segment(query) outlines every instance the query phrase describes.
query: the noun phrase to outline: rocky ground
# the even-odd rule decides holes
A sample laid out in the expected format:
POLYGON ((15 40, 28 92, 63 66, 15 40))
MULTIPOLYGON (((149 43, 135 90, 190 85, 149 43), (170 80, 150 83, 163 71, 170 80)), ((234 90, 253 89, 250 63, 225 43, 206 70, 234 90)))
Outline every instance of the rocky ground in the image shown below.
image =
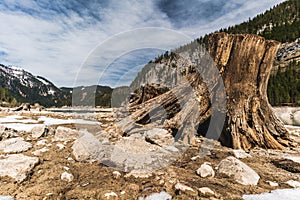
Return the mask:
MULTIPOLYGON (((103 113, 84 115, 84 120, 75 120, 76 115, 48 112, 1 112, 0 137, 0 199, 242 199, 244 194, 257 194, 279 189, 300 187, 300 148, 287 149, 283 151, 258 149, 254 149, 247 153, 241 150, 234 150, 222 146, 217 142, 200 137, 196 137, 196 142, 188 147, 172 140, 167 131, 158 128, 154 129, 144 129, 123 138, 116 131, 113 114, 108 111, 103 113), (22 126, 16 126, 18 130, 4 127, 10 124, 15 125, 19 122, 25 124, 31 124, 31 129, 22 130, 22 126), (94 120, 102 122, 98 124, 87 120, 94 120), (52 119, 59 119, 62 121, 56 121, 52 119)), ((299 140, 300 128, 290 125, 294 139, 299 140)))

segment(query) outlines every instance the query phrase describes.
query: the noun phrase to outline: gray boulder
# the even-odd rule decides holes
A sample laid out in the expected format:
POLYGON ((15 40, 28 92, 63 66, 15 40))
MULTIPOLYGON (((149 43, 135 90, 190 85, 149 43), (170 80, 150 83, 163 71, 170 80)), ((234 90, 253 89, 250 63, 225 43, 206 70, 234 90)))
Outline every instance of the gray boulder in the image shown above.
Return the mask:
POLYGON ((247 165, 241 161, 235 158, 235 157, 230 156, 221 161, 217 168, 218 168, 218 173, 226 174, 226 175, 230 176, 234 176, 234 179, 239 183, 245 185, 257 185, 258 181, 259 181, 260 177, 254 170, 247 165))
POLYGON ((8 176, 14 179, 18 182, 21 182, 25 180, 29 174, 36 164, 38 164, 39 160, 37 157, 31 157, 20 154, 9 154, 11 155, 0 156, 0 175, 1 177, 6 176, 8 176))
POLYGON ((74 156, 77 161, 90 161, 99 160, 104 156, 104 152, 102 144, 97 139, 94 135, 86 131, 80 133, 82 133, 82 136, 75 141, 72 147, 73 153, 74 156))
POLYGON ((5 153, 17 153, 26 151, 31 148, 32 148, 32 144, 28 142, 24 141, 24 139, 20 137, 16 137, 18 138, 13 138, 5 140, 0 142, 0 150, 4 152, 5 153))
POLYGON ((174 138, 173 137, 167 130, 159 128, 155 128, 145 131, 144 136, 145 134, 145 139, 150 142, 154 144, 156 144, 160 146, 164 146, 168 145, 173 142, 174 142, 174 138))
POLYGON ((242 158, 240 159, 252 157, 251 155, 247 153, 242 149, 233 149, 235 150, 231 150, 233 151, 233 155, 237 158, 239 159, 242 158))
POLYGON ((33 127, 31 131, 33 139, 34 138, 39 138, 47 135, 49 131, 49 128, 47 126, 43 125, 39 126, 37 126, 33 127))
POLYGON ((56 128, 55 134, 53 140, 56 141, 68 141, 77 140, 75 139, 79 138, 79 132, 76 130, 65 127, 60 126, 56 128))

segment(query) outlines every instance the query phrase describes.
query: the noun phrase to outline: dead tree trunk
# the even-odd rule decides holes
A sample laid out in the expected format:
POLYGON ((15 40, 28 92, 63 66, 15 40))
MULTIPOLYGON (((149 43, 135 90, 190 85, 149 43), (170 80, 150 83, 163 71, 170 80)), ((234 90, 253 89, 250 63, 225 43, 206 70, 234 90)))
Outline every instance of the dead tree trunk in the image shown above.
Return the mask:
POLYGON ((288 138, 288 132, 281 121, 274 114, 268 101, 267 94, 267 87, 268 81, 272 67, 272 64, 279 46, 279 42, 267 40, 261 37, 254 35, 230 35, 223 33, 212 35, 209 39, 208 50, 217 65, 222 76, 228 97, 227 102, 227 115, 225 129, 220 139, 222 144, 236 148, 250 149, 256 146, 275 149, 282 149, 286 146, 292 145, 288 138))
MULTIPOLYGON (((273 60, 279 47, 279 42, 267 40, 259 36, 255 35, 241 34, 235 35, 223 33, 218 33, 210 36, 207 49, 219 70, 221 74, 225 87, 227 98, 227 106, 225 126, 219 139, 222 144, 234 148, 241 148, 247 150, 257 146, 263 148, 282 149, 286 146, 290 146, 295 144, 288 138, 288 132, 281 121, 274 114, 268 101, 267 94, 267 87, 268 81, 272 67, 273 60)), ((161 105, 168 113, 168 118, 163 124, 164 128, 177 129, 185 122, 191 122, 190 127, 208 120, 212 114, 211 103, 206 85, 197 73, 187 75, 188 82, 186 88, 190 86, 196 91, 196 96, 190 96, 183 84, 165 93, 155 97, 141 104, 135 105, 131 105, 132 112, 130 116, 124 120, 121 124, 124 130, 130 130, 136 124, 145 124, 149 125, 153 122, 147 116, 161 105), (178 102, 184 102, 179 109, 178 102), (196 113, 200 114, 196 118, 192 116, 196 113), (174 96, 175 93, 179 93, 179 96, 174 96)), ((160 119, 163 113, 156 112, 153 116, 157 119, 160 119)), ((187 133, 191 133, 191 130, 186 130, 187 133)), ((188 140, 192 137, 187 134, 188 140)))

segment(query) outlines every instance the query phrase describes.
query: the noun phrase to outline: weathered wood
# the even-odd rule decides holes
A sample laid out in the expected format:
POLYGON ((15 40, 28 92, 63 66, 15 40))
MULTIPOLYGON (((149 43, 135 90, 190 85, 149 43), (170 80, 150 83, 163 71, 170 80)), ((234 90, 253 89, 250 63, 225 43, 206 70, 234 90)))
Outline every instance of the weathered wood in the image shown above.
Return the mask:
POLYGON ((214 59, 215 63, 222 72, 222 76, 228 97, 227 102, 227 115, 225 129, 220 140, 222 144, 236 148, 250 149, 256 146, 267 148, 282 149, 286 146, 293 145, 288 138, 288 132, 281 121, 274 114, 268 101, 267 94, 267 86, 274 59, 280 43, 275 41, 268 40, 256 35, 233 35, 221 33, 212 35, 209 39, 208 50, 214 59))
MULTIPOLYGON (((267 94, 267 85, 271 70, 273 61, 279 46, 279 42, 268 40, 256 35, 242 34, 235 35, 223 33, 218 33, 210 36, 208 43, 208 51, 216 65, 222 77, 227 95, 226 100, 227 109, 226 113, 225 126, 219 139, 223 145, 247 150, 257 146, 265 148, 282 149, 286 146, 295 145, 289 138, 288 132, 281 121, 274 114, 268 101, 267 94)), ((139 100, 129 106, 132 115, 121 121, 123 130, 129 132, 135 125, 160 126, 171 130, 176 138, 181 140, 192 141, 194 132, 191 128, 208 122, 215 111, 211 106, 211 101, 221 101, 226 97, 215 94, 213 88, 221 87, 215 74, 207 83, 201 78, 201 74, 208 74, 214 73, 208 68, 214 66, 207 60, 202 60, 197 64, 210 66, 199 71, 191 70, 193 65, 188 66, 189 62, 182 61, 181 58, 174 56, 181 63, 187 63, 187 65, 178 69, 184 71, 186 80, 166 93, 160 94, 158 96, 151 94, 147 96, 147 100, 143 101, 139 100), (152 95, 153 98, 148 98, 152 95)), ((201 129, 199 134, 203 134, 201 129)))

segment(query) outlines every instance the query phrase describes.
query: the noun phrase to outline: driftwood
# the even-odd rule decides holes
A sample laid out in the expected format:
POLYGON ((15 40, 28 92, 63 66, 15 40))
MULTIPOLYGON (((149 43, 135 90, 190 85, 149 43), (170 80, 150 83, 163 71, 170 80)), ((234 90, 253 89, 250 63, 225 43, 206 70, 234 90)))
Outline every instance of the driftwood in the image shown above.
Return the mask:
MULTIPOLYGON (((191 142, 195 132, 215 139, 219 139, 223 145, 247 150, 257 146, 265 148, 282 149, 286 146, 296 145, 289 139, 288 132, 281 121, 274 114, 268 102, 266 90, 269 77, 272 67, 273 60, 280 44, 275 41, 271 41, 255 35, 242 34, 234 35, 222 33, 210 35, 207 50, 215 64, 210 63, 208 59, 203 59, 194 65, 190 65, 190 62, 186 62, 188 66, 183 66, 177 70, 184 71, 185 80, 169 91, 141 102, 134 101, 129 105, 130 115, 119 123, 125 132, 130 132, 131 129, 137 126, 160 126, 168 129, 173 132, 174 138, 191 142), (208 129, 209 123, 215 115, 219 116, 221 127, 222 130, 212 129, 208 129), (216 64, 223 81, 221 84, 216 75, 209 70, 216 64), (225 89, 227 97, 216 92, 222 85, 225 89), (204 73, 205 75, 210 74, 210 80, 204 80, 200 75, 204 73), (193 70, 197 65, 207 66, 198 70, 193 70), (227 109, 225 110, 219 106, 225 103, 227 109), (215 133, 221 130, 221 135, 215 133), (223 102, 218 104, 214 104, 214 102, 223 102), (224 122, 222 122, 222 116, 224 116, 224 122)), ((176 56, 172 59, 182 59, 176 56)))

